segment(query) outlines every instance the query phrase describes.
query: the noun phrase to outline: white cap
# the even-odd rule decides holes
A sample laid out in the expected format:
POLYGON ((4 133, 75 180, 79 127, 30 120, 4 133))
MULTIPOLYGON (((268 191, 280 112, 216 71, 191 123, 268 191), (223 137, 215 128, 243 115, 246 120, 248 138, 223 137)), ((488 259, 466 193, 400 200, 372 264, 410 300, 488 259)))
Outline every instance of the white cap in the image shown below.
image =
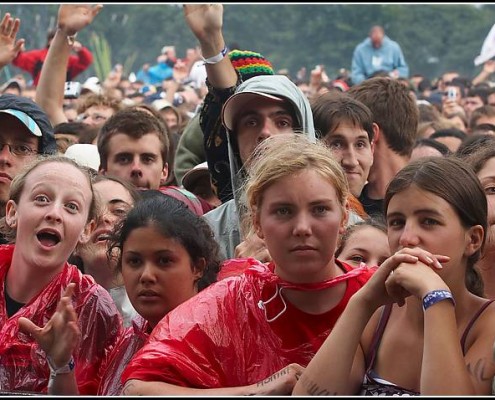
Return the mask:
POLYGON ((82 89, 86 89, 96 94, 102 94, 103 91, 98 77, 92 76, 94 77, 89 77, 84 83, 82 86, 82 89))
POLYGON ((184 175, 182 179, 182 186, 187 190, 191 191, 195 182, 199 179, 203 177, 209 177, 209 172, 207 162, 202 162, 204 163, 199 164, 187 171, 184 175))
POLYGON ((98 151, 97 146, 93 144, 74 144, 69 146, 63 155, 75 161, 79 164, 83 166, 91 168, 98 172, 100 164, 100 157, 98 151))

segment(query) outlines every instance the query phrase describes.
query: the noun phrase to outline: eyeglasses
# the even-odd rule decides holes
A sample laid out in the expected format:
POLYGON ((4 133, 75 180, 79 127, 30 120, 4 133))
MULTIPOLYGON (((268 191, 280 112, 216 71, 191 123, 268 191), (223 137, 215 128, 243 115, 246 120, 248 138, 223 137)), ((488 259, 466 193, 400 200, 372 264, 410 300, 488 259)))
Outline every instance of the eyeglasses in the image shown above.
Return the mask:
POLYGON ((1 143, 0 141, 0 152, 3 151, 4 146, 8 146, 9 152, 14 155, 19 156, 27 156, 35 154, 38 154, 38 151, 30 148, 28 145, 22 144, 17 144, 1 143))

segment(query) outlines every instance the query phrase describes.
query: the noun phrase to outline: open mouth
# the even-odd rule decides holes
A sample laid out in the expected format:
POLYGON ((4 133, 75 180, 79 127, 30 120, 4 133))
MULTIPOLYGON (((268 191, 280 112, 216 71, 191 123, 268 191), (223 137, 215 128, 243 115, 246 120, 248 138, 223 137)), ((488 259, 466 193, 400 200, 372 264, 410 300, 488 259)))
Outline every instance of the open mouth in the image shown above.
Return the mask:
POLYGON ((60 236, 57 232, 45 230, 38 232, 36 236, 41 244, 46 247, 53 247, 58 244, 61 240, 60 236))
POLYGON ((96 243, 105 242, 109 240, 111 238, 110 233, 109 231, 102 231, 95 236, 93 242, 96 243))

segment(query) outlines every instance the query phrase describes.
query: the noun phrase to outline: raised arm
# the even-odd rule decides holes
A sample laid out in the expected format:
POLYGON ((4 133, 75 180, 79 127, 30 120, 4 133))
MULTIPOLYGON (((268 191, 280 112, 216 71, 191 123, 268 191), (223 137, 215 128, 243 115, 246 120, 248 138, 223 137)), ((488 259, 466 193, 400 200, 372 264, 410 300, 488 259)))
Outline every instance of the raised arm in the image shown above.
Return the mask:
MULTIPOLYGON (((204 59, 208 59, 219 55, 226 46, 223 36, 222 30, 223 20, 223 4, 187 4, 183 6, 184 8, 184 13, 187 24, 200 43, 201 52, 204 59)), ((212 64, 206 63, 206 69, 208 80, 213 87, 219 89, 224 89, 235 86, 237 79, 237 74, 227 54, 219 62, 212 64)))
POLYGON ((67 122, 63 109, 64 89, 67 73, 69 59, 74 41, 74 36, 81 30, 92 22, 95 17, 102 9, 103 5, 73 4, 61 4, 58 13, 57 29, 56 33, 52 41, 46 58, 43 64, 39 82, 37 88, 35 100, 43 109, 47 114, 53 126, 63 122, 67 122))
POLYGON ((11 63, 21 50, 25 41, 24 39, 15 40, 20 26, 20 19, 11 17, 10 13, 6 13, 0 23, 0 69, 11 63))

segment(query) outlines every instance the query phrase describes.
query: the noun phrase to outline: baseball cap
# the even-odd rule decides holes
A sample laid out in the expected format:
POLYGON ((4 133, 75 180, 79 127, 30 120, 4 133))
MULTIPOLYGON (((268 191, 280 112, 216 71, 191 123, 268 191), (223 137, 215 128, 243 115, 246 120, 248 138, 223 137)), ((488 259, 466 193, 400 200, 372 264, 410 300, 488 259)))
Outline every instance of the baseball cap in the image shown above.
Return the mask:
POLYGON ((38 137, 42 137, 42 132, 40 128, 33 118, 32 118, 24 112, 19 110, 13 109, 3 109, 5 110, 0 110, 0 113, 4 113, 12 115, 25 125, 28 130, 34 135, 38 137))
POLYGON ((100 81, 98 77, 94 76, 90 77, 84 82, 82 86, 83 92, 86 91, 90 91, 93 93, 98 94, 102 94, 103 90, 101 86, 100 81))
POLYGON ((276 96, 261 92, 251 91, 244 91, 235 94, 228 98, 222 110, 222 123, 228 130, 232 131, 234 128, 234 119, 238 114, 245 106, 247 104, 254 99, 267 98, 280 103, 285 103, 284 99, 276 96))

